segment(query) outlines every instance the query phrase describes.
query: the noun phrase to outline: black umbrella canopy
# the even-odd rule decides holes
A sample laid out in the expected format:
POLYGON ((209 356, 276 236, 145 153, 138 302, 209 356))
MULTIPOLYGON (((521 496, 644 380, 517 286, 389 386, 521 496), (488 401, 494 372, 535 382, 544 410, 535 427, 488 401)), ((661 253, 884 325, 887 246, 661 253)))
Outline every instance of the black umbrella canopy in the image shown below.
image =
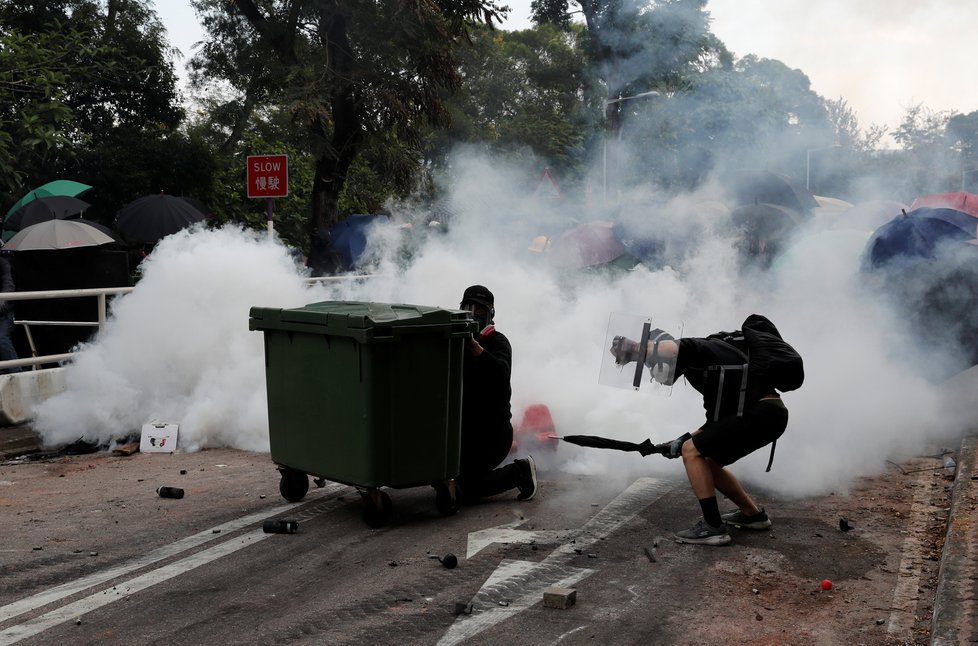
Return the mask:
POLYGON ((206 219, 206 215, 184 198, 160 193, 139 198, 128 204, 117 213, 116 228, 127 241, 147 244, 154 244, 164 237, 177 232, 196 223, 206 219))
POLYGON ((568 436, 554 436, 564 441, 584 447, 616 450, 628 452, 633 451, 638 452, 644 457, 656 453, 663 454, 668 451, 668 443, 654 445, 649 438, 640 443, 635 443, 597 436, 583 435, 570 435, 568 436))
POLYGON ((766 170, 740 170, 732 172, 724 181, 735 202, 734 206, 760 204, 764 203, 784 206, 806 215, 819 206, 813 195, 802 185, 786 175, 766 170))
POLYGON ((91 205, 75 197, 61 195, 41 197, 34 199, 12 212, 2 225, 4 229, 16 231, 47 220, 64 219, 80 214, 91 205))

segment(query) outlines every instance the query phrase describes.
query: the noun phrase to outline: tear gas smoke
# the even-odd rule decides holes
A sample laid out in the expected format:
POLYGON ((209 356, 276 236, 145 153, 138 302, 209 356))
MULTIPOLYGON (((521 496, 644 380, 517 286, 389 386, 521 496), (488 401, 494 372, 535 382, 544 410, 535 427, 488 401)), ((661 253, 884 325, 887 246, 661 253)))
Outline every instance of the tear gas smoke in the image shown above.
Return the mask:
MULTIPOLYGON (((732 467, 748 484, 799 495, 835 490, 858 475, 880 471, 889 457, 917 453, 936 438, 955 434, 963 424, 942 404, 941 391, 919 373, 920 340, 907 337, 884 302, 870 291, 858 270, 863 238, 856 232, 805 231, 767 272, 741 271, 733 241, 717 231, 715 208, 696 208, 706 195, 663 201, 643 215, 652 232, 684 243, 674 262, 652 270, 639 265, 631 271, 553 270, 545 255, 527 249, 548 217, 559 219, 561 206, 519 197, 511 188, 519 173, 494 161, 471 158, 454 164, 454 220, 437 232, 422 226, 403 230, 404 236, 377 235, 370 241, 379 259, 374 278, 309 289, 282 245, 234 228, 178 234, 165 239, 147 260, 137 289, 113 303, 110 322, 94 341, 82 347, 71 371, 67 391, 45 402, 37 411, 36 428, 52 446, 83 437, 104 442, 135 432, 150 419, 180 423, 180 450, 222 446, 263 451, 268 449, 262 334, 247 330, 250 306, 293 307, 328 299, 408 303, 456 308, 465 286, 483 283, 496 293, 496 326, 513 341, 514 424, 530 404, 543 403, 550 407, 558 434, 595 434, 631 441, 666 441, 699 427, 705 419, 700 396, 681 380, 671 390, 645 382, 640 392, 613 389, 597 384, 609 312, 652 316, 654 324, 676 335, 697 336, 736 328, 752 311, 768 315, 805 358, 807 379, 802 389, 783 396, 790 411, 789 428, 778 444, 774 469, 765 475, 766 449, 755 453, 732 467)), ((683 479, 681 462, 562 445, 544 466, 582 474, 604 474, 613 485, 645 473, 683 479)), ((928 347, 928 361, 936 361, 943 348, 928 347)))

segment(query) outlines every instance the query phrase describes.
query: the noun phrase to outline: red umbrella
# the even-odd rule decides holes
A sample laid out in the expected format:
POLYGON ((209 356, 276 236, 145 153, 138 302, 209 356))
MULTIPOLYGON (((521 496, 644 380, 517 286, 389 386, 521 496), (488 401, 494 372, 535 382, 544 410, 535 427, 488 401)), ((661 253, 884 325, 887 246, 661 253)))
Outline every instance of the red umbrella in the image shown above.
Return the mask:
POLYGON ((919 197, 915 199, 908 210, 911 211, 921 207, 942 208, 949 208, 968 213, 978 218, 978 195, 964 191, 939 194, 932 194, 919 197))
POLYGON ((613 222, 603 221, 596 221, 581 224, 557 237, 551 244, 548 252, 551 264, 561 268, 582 268, 605 264, 614 261, 626 252, 626 247, 613 235, 613 222))

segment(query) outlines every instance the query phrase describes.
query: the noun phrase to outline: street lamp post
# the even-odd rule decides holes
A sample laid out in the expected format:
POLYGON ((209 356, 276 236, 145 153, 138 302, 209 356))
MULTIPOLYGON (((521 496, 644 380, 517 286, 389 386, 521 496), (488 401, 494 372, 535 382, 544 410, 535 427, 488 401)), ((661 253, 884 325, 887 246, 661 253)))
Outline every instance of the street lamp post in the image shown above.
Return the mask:
POLYGON ((810 180, 811 172, 811 153, 826 150, 837 149, 843 147, 839 144, 832 144, 834 145, 807 149, 806 152, 806 190, 811 191, 810 180))
POLYGON ((960 190, 962 191, 975 192, 973 191, 967 191, 971 184, 968 178, 978 175, 978 169, 971 169, 969 170, 962 170, 961 175, 961 186, 960 190))
MULTIPOLYGON (((619 111, 621 104, 627 101, 635 99, 661 96, 659 92, 654 90, 644 92, 629 96, 619 96, 614 99, 608 99, 604 101, 604 109, 607 114, 607 109, 610 105, 617 104, 619 111)), ((606 133, 603 146, 603 199, 607 203, 608 181, 608 133, 606 133)), ((619 141, 621 132, 620 124, 616 118, 613 130, 614 130, 616 135, 615 139, 619 141)))

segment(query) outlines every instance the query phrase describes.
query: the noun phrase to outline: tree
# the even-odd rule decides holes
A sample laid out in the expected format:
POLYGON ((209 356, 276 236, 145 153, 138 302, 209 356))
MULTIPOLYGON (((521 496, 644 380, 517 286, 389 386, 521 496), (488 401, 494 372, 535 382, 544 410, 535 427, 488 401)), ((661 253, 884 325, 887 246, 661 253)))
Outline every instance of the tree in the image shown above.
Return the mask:
MULTIPOLYGON (((139 155, 160 145, 171 151, 174 143, 185 143, 175 131, 184 116, 175 88, 176 79, 163 26, 146 3, 135 0, 0 0, 0 144, 0 158, 10 198, 25 189, 64 174, 97 187, 89 196, 100 198, 96 206, 111 214, 141 186, 128 178, 104 177, 103 168, 112 164, 130 170, 141 168, 160 176, 170 172, 159 165, 160 158, 139 155)), ((193 179, 201 177, 199 169, 186 174, 193 179)), ((158 180, 151 182, 153 189, 158 190, 158 180)))
POLYGON ((947 127, 953 115, 952 111, 935 111, 917 103, 907 109, 901 122, 893 132, 893 138, 905 151, 901 190, 908 201, 917 195, 954 190, 958 187, 960 166, 955 162, 957 157, 946 135, 947 127))
MULTIPOLYGON (((978 166, 978 111, 967 114, 956 114, 949 119, 946 126, 946 137, 952 147, 961 156, 962 169, 974 171, 978 166)), ((974 180, 971 180, 970 185, 975 185, 974 180)))
POLYGON ((485 145, 495 153, 517 160, 541 160, 533 165, 550 167, 560 176, 578 174, 584 161, 584 145, 594 128, 586 100, 589 95, 584 55, 579 44, 583 29, 577 25, 564 31, 544 23, 532 29, 514 32, 502 32, 485 28, 475 31, 472 36, 473 46, 462 51, 461 66, 464 79, 461 90, 447 102, 452 112, 452 127, 440 132, 432 154, 436 157, 458 142, 485 145))
POLYGON ((685 89, 671 95, 668 99, 629 103, 632 114, 625 125, 628 141, 633 143, 633 163, 623 166, 637 168, 637 172, 656 179, 661 185, 682 188, 695 188, 713 169, 761 167, 797 175, 804 172, 805 150, 832 137, 821 99, 811 88, 808 76, 777 61, 746 56, 731 66, 718 66, 697 74, 690 74, 685 89))
MULTIPOLYGON (((254 1, 194 0, 194 5, 203 15, 212 40, 223 41, 219 47, 204 50, 203 55, 237 53, 237 60, 248 60, 252 67, 232 73, 257 88, 280 90, 275 100, 290 107, 293 122, 305 129, 315 165, 307 232, 311 240, 309 264, 317 272, 329 271, 328 230, 340 217, 339 202, 350 171, 359 156, 375 142, 395 143, 374 159, 396 170, 411 167, 418 171, 429 126, 446 123, 445 94, 458 87, 456 50, 476 20, 490 24, 505 12, 490 0, 360 0, 352 3, 333 0, 254 1), (216 16, 222 12, 227 15, 224 24, 216 16), (277 75, 267 73, 273 65, 277 75), (261 56, 244 56, 251 51, 261 56)), ((247 114, 248 98, 239 102, 242 116, 247 114)))

